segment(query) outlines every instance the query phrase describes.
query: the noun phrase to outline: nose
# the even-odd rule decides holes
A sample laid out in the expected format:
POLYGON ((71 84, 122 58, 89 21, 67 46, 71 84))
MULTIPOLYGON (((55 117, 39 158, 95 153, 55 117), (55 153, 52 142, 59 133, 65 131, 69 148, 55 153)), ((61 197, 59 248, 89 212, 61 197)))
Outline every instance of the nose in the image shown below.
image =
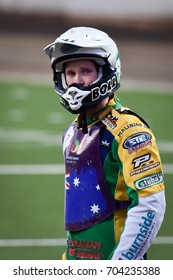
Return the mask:
POLYGON ((74 76, 73 83, 80 84, 84 85, 84 82, 80 74, 77 74, 74 76))

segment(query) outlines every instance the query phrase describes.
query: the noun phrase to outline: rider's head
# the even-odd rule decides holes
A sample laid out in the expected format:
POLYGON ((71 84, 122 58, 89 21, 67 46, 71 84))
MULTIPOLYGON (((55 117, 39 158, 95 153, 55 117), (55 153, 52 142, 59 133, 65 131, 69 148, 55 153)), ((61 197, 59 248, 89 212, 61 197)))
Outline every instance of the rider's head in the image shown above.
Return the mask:
POLYGON ((66 109, 72 113, 77 114, 87 110, 87 108, 93 107, 99 103, 108 96, 112 95, 120 86, 121 66, 118 48, 113 40, 104 32, 94 28, 84 27, 78 27, 69 29, 44 49, 46 53, 50 58, 54 75, 55 91, 59 94, 61 103, 66 109))

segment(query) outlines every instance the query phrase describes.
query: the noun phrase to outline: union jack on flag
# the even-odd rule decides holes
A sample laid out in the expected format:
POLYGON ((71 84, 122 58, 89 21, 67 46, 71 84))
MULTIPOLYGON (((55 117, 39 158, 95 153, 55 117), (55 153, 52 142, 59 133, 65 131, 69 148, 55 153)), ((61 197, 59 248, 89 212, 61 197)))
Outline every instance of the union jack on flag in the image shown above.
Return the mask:
POLYGON ((70 174, 70 170, 68 170, 66 171, 65 180, 65 189, 70 189, 70 180, 69 182, 70 174))

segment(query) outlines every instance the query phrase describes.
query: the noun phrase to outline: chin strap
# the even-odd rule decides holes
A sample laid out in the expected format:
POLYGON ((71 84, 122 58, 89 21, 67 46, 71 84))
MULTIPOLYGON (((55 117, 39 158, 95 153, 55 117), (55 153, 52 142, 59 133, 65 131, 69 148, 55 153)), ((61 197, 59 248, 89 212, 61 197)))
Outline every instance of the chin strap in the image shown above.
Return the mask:
POLYGON ((82 117, 82 130, 84 134, 87 134, 88 132, 87 124, 86 115, 86 111, 84 111, 82 117))
POLYGON ((85 134, 89 133, 88 132, 87 124, 86 115, 86 111, 84 111, 81 116, 81 120, 79 124, 78 125, 78 129, 82 128, 82 132, 85 134))

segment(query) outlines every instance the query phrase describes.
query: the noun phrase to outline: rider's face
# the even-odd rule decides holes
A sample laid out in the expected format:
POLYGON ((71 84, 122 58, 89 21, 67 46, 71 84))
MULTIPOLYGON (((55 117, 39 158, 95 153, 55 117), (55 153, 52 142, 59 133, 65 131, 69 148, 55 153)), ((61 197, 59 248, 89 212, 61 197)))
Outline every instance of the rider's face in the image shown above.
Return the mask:
POLYGON ((96 80, 98 76, 98 73, 96 65, 92 60, 80 59, 82 60, 77 60, 69 62, 66 64, 65 71, 66 82, 68 86, 69 86, 76 83, 77 84, 79 84, 83 86, 88 86, 96 80))

